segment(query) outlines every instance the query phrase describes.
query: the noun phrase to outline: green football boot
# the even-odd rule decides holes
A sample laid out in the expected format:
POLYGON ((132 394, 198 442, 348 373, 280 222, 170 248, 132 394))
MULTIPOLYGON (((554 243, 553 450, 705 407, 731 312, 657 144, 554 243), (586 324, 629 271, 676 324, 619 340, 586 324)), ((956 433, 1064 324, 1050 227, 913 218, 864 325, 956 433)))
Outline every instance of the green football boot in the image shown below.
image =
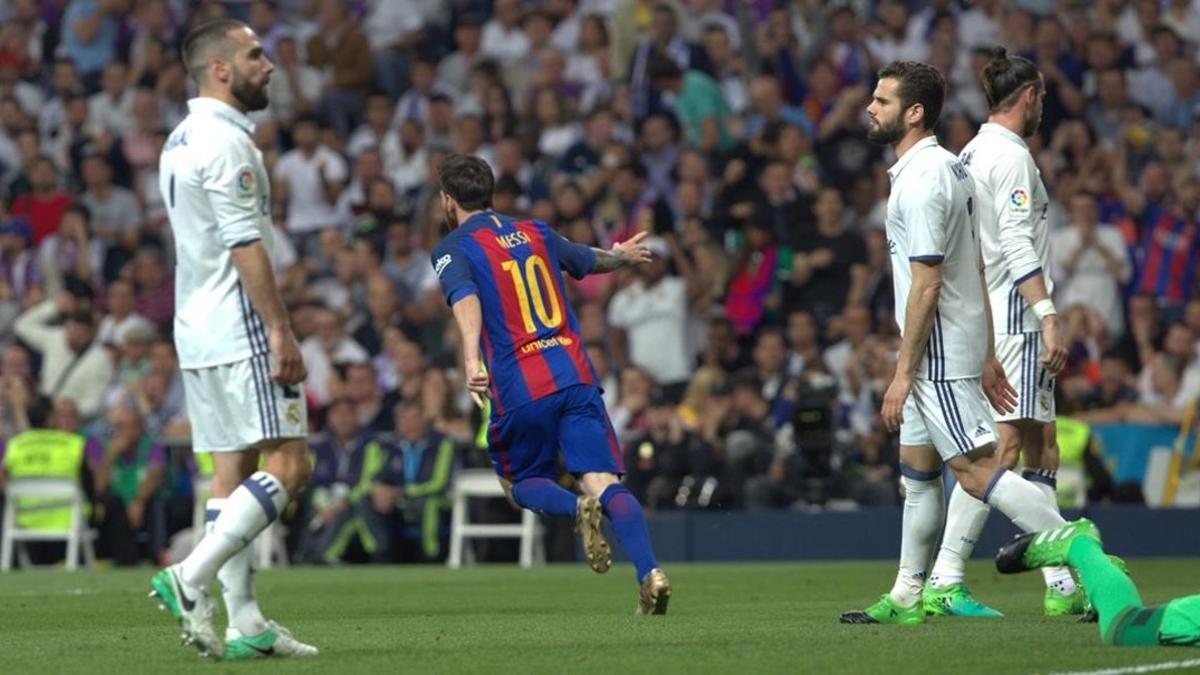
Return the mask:
POLYGON ((922 597, 923 610, 926 616, 947 616, 981 618, 1001 618, 1004 614, 977 601, 964 583, 958 583, 939 589, 927 584, 923 590, 922 597))
POLYGON ((319 655, 319 648, 297 641, 288 630, 273 621, 268 621, 266 631, 254 636, 247 636, 232 628, 227 629, 224 647, 225 660, 232 661, 275 657, 294 658, 311 657, 319 655))
POLYGON ((150 581, 150 589, 149 597, 157 601, 160 608, 168 611, 181 627, 181 639, 184 644, 196 647, 202 656, 211 658, 220 659, 222 645, 213 628, 212 621, 215 610, 215 605, 206 589, 193 587, 184 582, 180 574, 179 565, 174 565, 158 572, 150 581))
POLYGON ((1003 574, 1011 574, 1051 566, 1062 566, 1067 564, 1067 555, 1071 542, 1077 537, 1088 537, 1100 542, 1100 531, 1089 519, 1081 518, 1054 529, 1020 535, 1000 549, 996 558, 996 569, 1003 574))
POLYGON ((889 593, 884 593, 879 601, 864 610, 844 612, 840 617, 840 623, 849 624, 892 624, 911 625, 925 623, 925 613, 922 606, 922 602, 918 601, 910 607, 902 607, 893 603, 889 593))

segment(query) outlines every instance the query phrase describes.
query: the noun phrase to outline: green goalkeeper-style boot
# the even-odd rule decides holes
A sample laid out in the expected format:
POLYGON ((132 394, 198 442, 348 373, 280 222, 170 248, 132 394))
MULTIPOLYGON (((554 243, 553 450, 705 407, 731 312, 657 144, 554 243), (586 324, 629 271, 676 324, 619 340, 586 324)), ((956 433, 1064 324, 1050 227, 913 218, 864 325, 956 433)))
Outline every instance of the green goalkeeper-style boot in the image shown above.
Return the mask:
POLYGON ((885 592, 879 601, 864 610, 844 612, 840 617, 840 623, 849 624, 892 624, 911 625, 925 623, 925 614, 922 602, 918 601, 910 607, 902 607, 894 603, 889 594, 885 592))
POLYGON ((1088 519, 1082 518, 1053 529, 1020 535, 1000 549, 996 558, 996 568, 1002 575, 1027 571, 1049 566, 1063 566, 1067 564, 1067 553, 1073 540, 1078 537, 1087 537, 1101 542, 1099 529, 1088 519))

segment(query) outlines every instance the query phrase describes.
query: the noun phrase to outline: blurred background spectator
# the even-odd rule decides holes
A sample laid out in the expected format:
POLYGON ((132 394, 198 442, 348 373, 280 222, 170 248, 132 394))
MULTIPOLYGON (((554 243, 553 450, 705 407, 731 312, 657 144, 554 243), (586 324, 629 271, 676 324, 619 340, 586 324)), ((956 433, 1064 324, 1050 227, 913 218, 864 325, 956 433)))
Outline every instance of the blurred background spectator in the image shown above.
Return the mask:
POLYGON ((826 1, 582 0, 236 2, 148 0, 16 0, 6 9, 0 58, 0 418, 6 439, 26 429, 29 402, 49 396, 73 431, 92 438, 88 458, 108 554, 120 562, 159 554, 168 535, 188 525, 191 471, 185 405, 172 346, 173 246, 157 184, 157 154, 193 92, 177 56, 180 37, 201 20, 232 13, 252 22, 274 64, 268 109, 255 114, 255 139, 270 172, 278 273, 310 371, 304 387, 320 470, 295 530, 309 559, 439 559, 447 482, 460 465, 487 466, 474 442, 481 418, 464 394, 453 329, 428 257, 444 230, 433 177, 449 151, 476 153, 496 171, 498 208, 545 220, 570 240, 606 247, 644 229, 655 261, 637 270, 567 284, 630 471, 628 482, 650 508, 764 508, 895 504, 896 442, 878 424, 879 399, 893 369, 896 340, 884 219, 891 154, 865 142, 864 110, 877 68, 892 58, 926 59, 944 70, 952 86, 938 137, 953 150, 969 140, 987 113, 976 74, 996 41, 1037 62, 1048 88, 1041 134, 1029 142, 1051 196, 1052 273, 1070 341, 1071 361, 1059 381, 1060 410, 1091 423, 1176 424, 1200 390, 1200 85, 1195 2, 1004 3, 998 0, 826 1))

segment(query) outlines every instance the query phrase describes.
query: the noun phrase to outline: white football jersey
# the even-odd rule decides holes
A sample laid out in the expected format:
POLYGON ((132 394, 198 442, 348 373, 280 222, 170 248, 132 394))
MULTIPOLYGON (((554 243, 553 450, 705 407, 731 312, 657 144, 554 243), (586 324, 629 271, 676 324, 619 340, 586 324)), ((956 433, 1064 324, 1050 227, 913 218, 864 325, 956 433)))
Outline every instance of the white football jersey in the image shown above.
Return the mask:
POLYGON ((987 328, 979 266, 980 255, 974 206, 974 186, 966 170, 953 154, 939 146, 935 137, 930 136, 916 143, 889 170, 891 190, 887 205, 886 230, 892 265, 896 307, 895 316, 902 333, 905 329, 906 306, 912 281, 911 265, 915 261, 940 261, 942 265, 942 284, 930 337, 916 371, 916 378, 938 381, 980 377, 987 350, 987 328))
POLYGON ((242 288, 230 251, 234 247, 260 240, 270 256, 274 238, 271 225, 269 185, 261 154, 252 141, 253 125, 243 113, 216 99, 206 97, 189 100, 189 115, 171 132, 160 158, 160 188, 174 235, 176 256, 174 337, 181 367, 190 369, 211 367, 238 361, 269 352, 265 327, 242 288))
POLYGON ((1049 293, 1053 294, 1053 284, 1050 278, 1050 241, 1046 219, 1049 203, 1048 195, 1035 162, 1024 140, 1008 129, 998 124, 986 123, 959 155, 973 178, 979 205, 980 236, 995 334, 1016 334, 1041 331, 1041 325, 1017 287, 1034 275, 1041 275, 1049 293))

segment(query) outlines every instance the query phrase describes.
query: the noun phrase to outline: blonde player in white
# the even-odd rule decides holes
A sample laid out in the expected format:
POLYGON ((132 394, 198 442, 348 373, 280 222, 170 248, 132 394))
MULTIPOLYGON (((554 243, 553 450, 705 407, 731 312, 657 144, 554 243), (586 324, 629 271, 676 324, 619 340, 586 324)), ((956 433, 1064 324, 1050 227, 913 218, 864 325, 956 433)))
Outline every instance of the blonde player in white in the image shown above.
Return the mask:
POLYGON ((991 409, 1009 412, 1014 394, 992 350, 990 314, 982 276, 973 183, 958 158, 939 146, 932 132, 945 99, 946 81, 934 67, 917 62, 893 62, 879 71, 879 81, 867 110, 870 120, 868 140, 892 146, 898 158, 889 172, 892 186, 887 208, 886 227, 893 270, 897 320, 903 334, 894 377, 884 397, 880 416, 889 430, 899 429, 901 471, 906 489, 899 570, 893 589, 865 610, 842 613, 841 622, 913 624, 925 622, 921 592, 943 522, 942 464, 948 465, 968 493, 1000 509, 1026 532, 1059 525, 1064 522, 1037 487, 1001 466, 994 455, 996 439, 991 409))
MULTIPOLYGON (((982 83, 991 111, 987 122, 959 156, 974 180, 980 221, 981 243, 994 326, 996 355, 1017 390, 1016 410, 996 416, 998 437, 997 457, 1006 468, 1015 468, 1023 453, 1025 465, 1023 475, 1054 501, 1059 459, 1055 435, 1054 379, 1065 363, 1066 352, 1052 299, 1053 284, 1049 276, 1050 245, 1045 216, 1050 201, 1025 139, 1038 131, 1046 87, 1036 66, 1022 57, 1011 57, 999 46, 982 74, 982 83)), ((1003 614, 975 600, 964 583, 964 569, 991 509, 958 487, 950 498, 943 542, 923 599, 927 614, 978 617, 999 617, 1003 614)), ((1079 614, 1084 612, 1085 594, 1079 591, 1068 567, 1042 568, 1045 579, 1044 614, 1049 615, 1079 614)))
POLYGON ((206 535, 183 562, 163 570, 151 580, 151 594, 181 622, 184 639, 209 657, 233 660, 269 656, 313 656, 318 649, 296 641, 286 629, 264 618, 255 600, 250 542, 277 517, 307 482, 312 470, 307 450, 306 404, 297 386, 305 379, 305 367, 268 260, 272 245, 267 174, 251 138, 253 127, 244 113, 265 108, 272 66, 254 32, 240 21, 218 20, 197 27, 183 40, 183 62, 199 87, 199 96, 189 101, 189 116, 171 133, 160 158, 160 187, 176 243, 176 310, 174 336, 180 360, 195 451, 212 453, 214 469, 206 535), (207 591, 215 577, 220 581, 229 621, 223 642, 212 626, 214 603, 207 591), (260 454, 266 459, 259 471, 260 454))

